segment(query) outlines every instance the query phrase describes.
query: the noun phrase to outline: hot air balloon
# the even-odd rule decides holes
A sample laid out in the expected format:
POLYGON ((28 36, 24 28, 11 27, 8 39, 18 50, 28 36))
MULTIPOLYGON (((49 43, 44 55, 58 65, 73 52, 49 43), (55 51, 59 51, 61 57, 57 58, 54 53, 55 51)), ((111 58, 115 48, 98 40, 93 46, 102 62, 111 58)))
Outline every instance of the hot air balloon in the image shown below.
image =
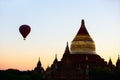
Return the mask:
POLYGON ((25 41, 25 39, 29 33, 30 33, 31 29, 29 25, 24 25, 26 24, 22 25, 21 25, 19 29, 19 31, 23 37, 24 39, 25 41))

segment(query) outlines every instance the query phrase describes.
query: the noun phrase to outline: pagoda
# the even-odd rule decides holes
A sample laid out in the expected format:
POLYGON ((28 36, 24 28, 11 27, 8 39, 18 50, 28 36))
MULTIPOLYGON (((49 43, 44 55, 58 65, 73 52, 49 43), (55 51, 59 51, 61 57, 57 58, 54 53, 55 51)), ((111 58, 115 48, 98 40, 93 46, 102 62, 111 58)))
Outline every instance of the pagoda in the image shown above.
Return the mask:
POLYGON ((67 42, 65 50, 63 54, 61 61, 58 61, 56 56, 55 59, 53 63, 50 68, 46 70, 47 74, 46 75, 47 80, 89 80, 89 71, 93 68, 99 67, 100 68, 106 68, 107 66, 107 62, 97 54, 95 48, 95 44, 89 33, 86 28, 85 23, 84 19, 83 21, 82 19, 80 29, 78 31, 76 35, 72 41, 71 44, 70 48, 69 49, 68 43, 69 42, 67 42))

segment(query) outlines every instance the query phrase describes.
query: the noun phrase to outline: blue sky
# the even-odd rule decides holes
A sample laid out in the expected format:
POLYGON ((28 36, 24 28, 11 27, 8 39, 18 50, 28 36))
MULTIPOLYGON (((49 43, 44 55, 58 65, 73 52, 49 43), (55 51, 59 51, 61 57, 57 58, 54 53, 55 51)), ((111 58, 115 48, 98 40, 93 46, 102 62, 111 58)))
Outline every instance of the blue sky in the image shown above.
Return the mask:
POLYGON ((119 38, 120 32, 120 1, 118 0, 0 0, 0 38, 1 36, 0 42, 1 46, 0 47, 0 69, 15 68, 22 70, 30 69, 30 70, 34 68, 37 62, 39 56, 41 59, 41 61, 44 68, 51 64, 54 58, 55 54, 58 54, 58 59, 60 60, 64 51, 66 44, 67 40, 69 43, 69 47, 71 43, 71 42, 76 34, 80 26, 81 19, 84 19, 88 31, 95 42, 96 46, 96 53, 98 54, 107 61, 111 57, 113 61, 113 63, 115 63, 117 58, 120 53, 120 36, 119 38), (31 26, 31 33, 30 33, 25 42, 19 32, 19 26, 23 24, 27 24, 31 26))

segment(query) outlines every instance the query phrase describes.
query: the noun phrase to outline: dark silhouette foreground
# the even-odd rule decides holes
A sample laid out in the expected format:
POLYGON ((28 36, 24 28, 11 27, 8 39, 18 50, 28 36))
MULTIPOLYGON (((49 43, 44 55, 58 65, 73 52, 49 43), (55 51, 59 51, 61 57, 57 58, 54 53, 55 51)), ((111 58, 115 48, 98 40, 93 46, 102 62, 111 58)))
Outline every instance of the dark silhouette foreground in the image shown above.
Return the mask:
MULTIPOLYGON (((14 69, 9 69, 7 70, 0 70, 0 80, 47 80, 46 77, 47 77, 45 73, 44 71, 44 73, 40 73, 35 71, 21 71, 14 69)), ((89 71, 89 80, 120 80, 120 70, 111 71, 106 69, 96 68, 92 69, 89 71)))

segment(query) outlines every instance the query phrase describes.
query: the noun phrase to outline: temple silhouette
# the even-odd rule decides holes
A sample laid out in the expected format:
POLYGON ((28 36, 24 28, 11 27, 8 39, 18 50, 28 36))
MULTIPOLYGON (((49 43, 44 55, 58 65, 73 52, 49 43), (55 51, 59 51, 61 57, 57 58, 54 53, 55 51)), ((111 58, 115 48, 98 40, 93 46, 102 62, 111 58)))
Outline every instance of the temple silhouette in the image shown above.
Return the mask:
MULTIPOLYGON (((56 55, 52 65, 50 66, 52 67, 48 67, 46 71, 46 80, 97 80, 97 78, 101 80, 102 79, 103 80, 102 77, 100 79, 100 76, 96 76, 96 79, 91 79, 92 77, 96 75, 97 71, 97 70, 99 70, 98 73, 100 70, 104 72, 105 71, 113 71, 117 69, 117 70, 120 69, 120 60, 119 56, 118 59, 116 63, 116 66, 114 66, 111 59, 110 59, 108 63, 96 53, 95 46, 95 44, 89 33, 86 28, 85 23, 84 19, 83 21, 82 19, 80 29, 78 31, 76 35, 72 41, 71 44, 70 48, 69 49, 68 43, 69 42, 67 42, 65 50, 62 57, 61 61, 58 61, 57 56, 58 55, 56 55), (93 72, 95 72, 96 70, 96 73, 93 72)), ((112 74, 111 76, 110 74, 109 79, 109 80, 114 79, 112 74)), ((107 74, 103 73, 102 73, 104 77, 106 75, 107 77, 107 74)))
POLYGON ((103 59, 100 55, 96 53, 96 49, 95 44, 89 33, 86 28, 84 19, 83 21, 82 19, 80 28, 75 36, 72 41, 69 49, 68 42, 67 43, 65 49, 65 50, 62 57, 60 61, 58 61, 56 53, 55 58, 51 66, 48 66, 46 70, 44 70, 41 63, 40 58, 39 59, 36 66, 35 66, 34 70, 30 71, 22 71, 11 69, 5 70, 7 71, 0 70, 0 80, 120 80, 120 58, 118 54, 118 58, 116 62, 116 65, 113 65, 111 58, 110 58, 108 62, 103 59))

